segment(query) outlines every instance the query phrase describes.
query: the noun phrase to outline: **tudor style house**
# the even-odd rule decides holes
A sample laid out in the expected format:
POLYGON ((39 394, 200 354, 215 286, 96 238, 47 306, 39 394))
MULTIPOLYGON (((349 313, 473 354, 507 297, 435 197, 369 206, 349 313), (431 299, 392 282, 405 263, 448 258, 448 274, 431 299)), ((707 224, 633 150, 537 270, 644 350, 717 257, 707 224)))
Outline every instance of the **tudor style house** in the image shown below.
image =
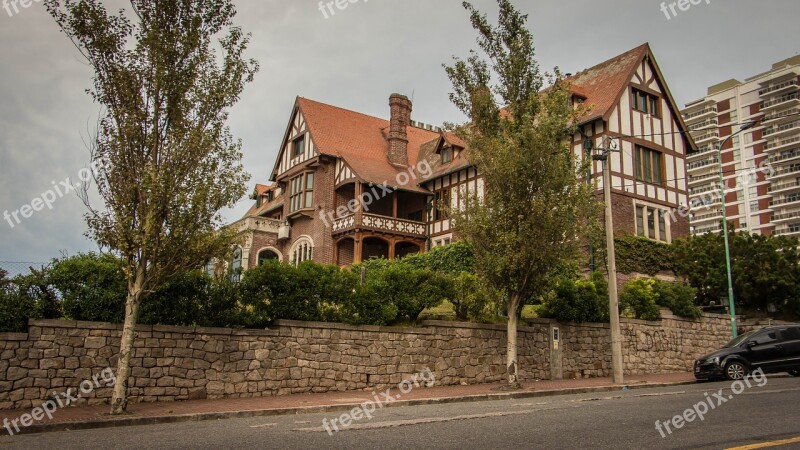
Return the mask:
MULTIPOLYGON (((454 135, 411 120, 412 104, 407 97, 394 93, 390 98, 390 119, 385 120, 302 98, 296 99, 269 185, 257 184, 252 196, 256 203, 235 226, 243 238, 242 246, 235 251, 233 266, 248 269, 267 259, 278 259, 295 264, 307 260, 346 266, 374 257, 396 258, 455 241, 448 209, 458 206, 459 195, 482 192, 483 180, 468 160, 466 144, 454 135)), ((582 158, 586 150, 614 141, 620 151, 610 157, 614 222, 618 232, 626 232, 665 242, 689 235, 688 218, 674 212, 687 204, 685 153, 696 149, 648 44, 643 45, 568 78, 573 90, 573 102, 591 106, 572 139, 575 155, 582 158)), ((602 166, 595 161, 590 178, 598 190, 602 189, 602 166)))

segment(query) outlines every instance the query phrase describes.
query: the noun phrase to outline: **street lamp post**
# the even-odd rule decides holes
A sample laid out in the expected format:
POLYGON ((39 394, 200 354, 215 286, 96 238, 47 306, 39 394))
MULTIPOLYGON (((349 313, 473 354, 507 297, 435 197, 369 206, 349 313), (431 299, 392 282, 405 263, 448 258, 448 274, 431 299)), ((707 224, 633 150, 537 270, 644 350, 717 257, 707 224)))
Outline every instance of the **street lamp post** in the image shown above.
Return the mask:
POLYGON ((741 126, 740 130, 732 134, 724 139, 717 149, 717 154, 719 166, 719 187, 721 199, 723 223, 723 230, 725 250, 727 276, 729 309, 732 327, 732 334, 733 338, 737 338, 737 328, 733 288, 731 264, 729 239, 728 234, 727 218, 725 196, 725 189, 723 168, 722 161, 722 149, 727 142, 740 133, 755 126, 758 121, 751 121, 741 126))

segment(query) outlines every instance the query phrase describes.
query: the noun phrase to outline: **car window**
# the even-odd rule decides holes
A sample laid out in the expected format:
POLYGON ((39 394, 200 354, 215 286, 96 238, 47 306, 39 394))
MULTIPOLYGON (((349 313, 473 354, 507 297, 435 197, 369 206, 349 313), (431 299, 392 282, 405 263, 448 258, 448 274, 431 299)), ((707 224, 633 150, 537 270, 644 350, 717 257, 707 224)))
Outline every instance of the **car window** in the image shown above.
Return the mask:
POLYGON ((800 327, 789 327, 781 330, 781 334, 784 340, 800 340, 800 327))
POLYGON ((755 336, 751 339, 751 342, 755 342, 758 346, 759 345, 767 344, 772 342, 777 341, 777 334, 774 330, 769 332, 762 333, 755 336))

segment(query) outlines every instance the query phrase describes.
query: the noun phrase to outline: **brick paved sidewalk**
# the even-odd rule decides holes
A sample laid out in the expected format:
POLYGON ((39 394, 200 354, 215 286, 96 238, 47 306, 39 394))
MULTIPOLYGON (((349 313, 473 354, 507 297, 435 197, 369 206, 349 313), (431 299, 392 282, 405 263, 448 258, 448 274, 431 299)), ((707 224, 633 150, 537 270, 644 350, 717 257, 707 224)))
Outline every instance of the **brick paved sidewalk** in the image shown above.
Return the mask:
MULTIPOLYGON (((106 405, 68 407, 57 410, 50 421, 47 417, 22 431, 26 433, 77 429, 94 428, 228 418, 347 410, 360 403, 374 399, 373 390, 311 394, 302 394, 264 397, 155 403, 138 403, 129 405, 127 414, 120 416, 110 416, 106 405)), ((392 406, 531 397, 569 394, 574 393, 617 390, 625 387, 636 388, 690 383, 694 381, 692 373, 672 373, 672 374, 638 375, 626 377, 624 385, 615 385, 610 378, 597 378, 570 380, 545 380, 524 382, 522 391, 502 391, 500 383, 462 386, 436 386, 429 388, 416 388, 407 394, 401 394, 398 389, 392 389, 391 395, 399 398, 392 406)), ((0 435, 9 434, 2 424, 7 419, 11 421, 32 411, 28 410, 0 410, 0 435)))

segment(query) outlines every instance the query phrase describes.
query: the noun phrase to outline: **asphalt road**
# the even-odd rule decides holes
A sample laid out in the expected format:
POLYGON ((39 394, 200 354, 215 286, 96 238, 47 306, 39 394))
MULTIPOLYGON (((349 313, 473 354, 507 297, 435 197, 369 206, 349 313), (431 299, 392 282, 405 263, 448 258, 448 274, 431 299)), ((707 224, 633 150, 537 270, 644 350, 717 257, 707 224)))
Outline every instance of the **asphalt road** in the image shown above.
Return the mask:
MULTIPOLYGON (((337 422, 341 431, 328 433, 323 426, 323 418, 329 423, 342 414, 312 414, 75 431, 15 436, 0 436, 0 449, 167 449, 258 448, 313 449, 336 448, 422 449, 585 448, 642 449, 665 448, 729 448, 757 443, 781 441, 786 443, 771 448, 787 449, 800 447, 800 378, 776 378, 767 380, 761 388, 754 383, 735 396, 728 381, 671 387, 527 399, 376 409, 371 418, 363 417, 345 429, 337 422), (665 422, 700 403, 711 404, 702 421, 695 416, 693 421, 669 433, 662 426, 663 436, 655 427, 656 420, 665 422)), ((702 412, 703 405, 693 409, 702 412)))

